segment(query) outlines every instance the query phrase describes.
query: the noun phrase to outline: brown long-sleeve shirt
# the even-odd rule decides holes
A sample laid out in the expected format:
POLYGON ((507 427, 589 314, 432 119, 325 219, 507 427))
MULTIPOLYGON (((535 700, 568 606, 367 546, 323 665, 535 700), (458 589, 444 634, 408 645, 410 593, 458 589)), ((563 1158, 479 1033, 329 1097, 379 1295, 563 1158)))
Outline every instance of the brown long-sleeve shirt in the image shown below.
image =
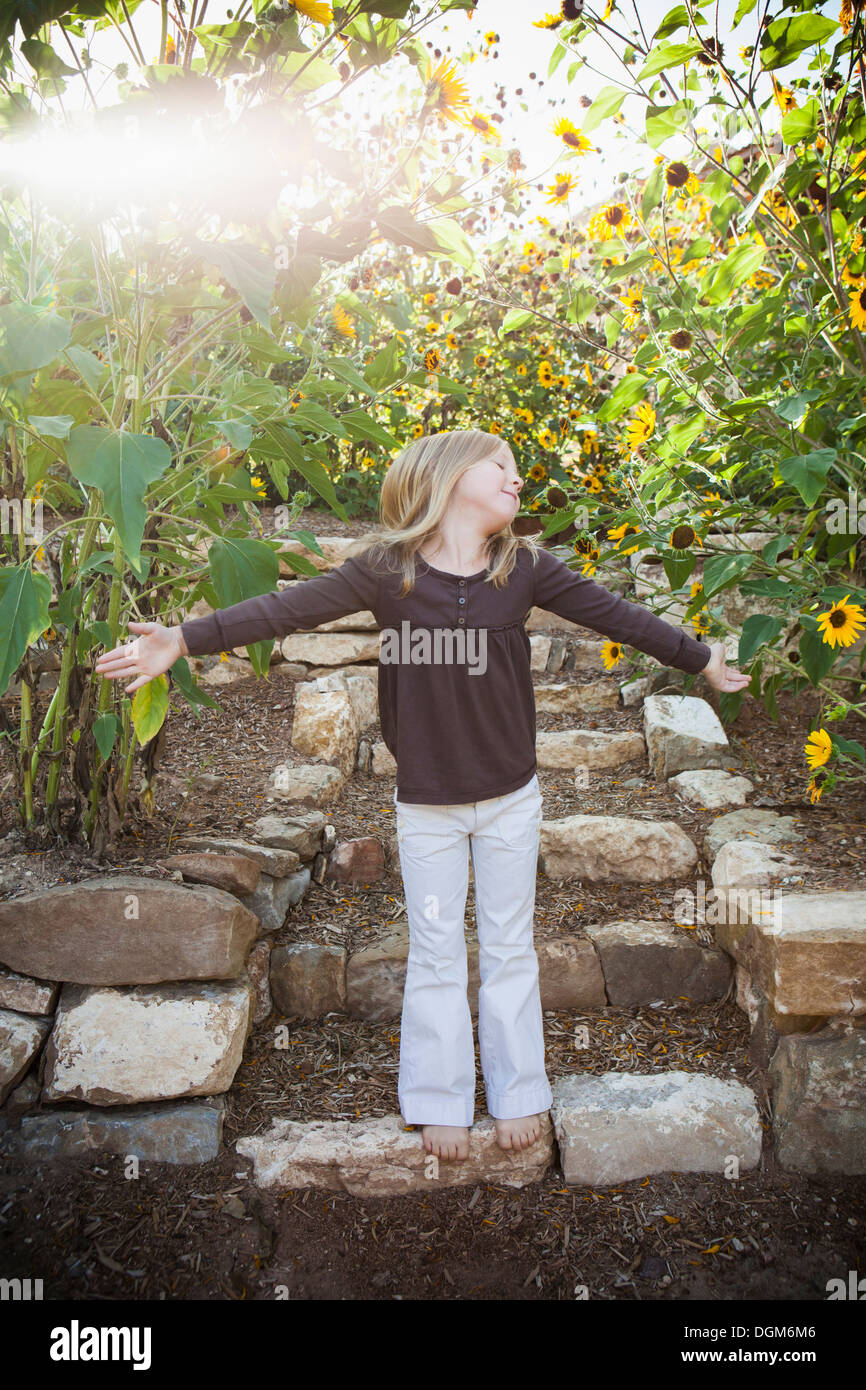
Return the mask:
POLYGON ((563 561, 543 548, 535 565, 531 551, 521 546, 507 584, 499 590, 485 581, 488 571, 461 577, 435 569, 417 556, 415 588, 400 599, 400 576, 357 556, 319 577, 293 582, 283 590, 248 599, 200 619, 184 621, 180 628, 191 656, 220 651, 305 630, 363 610, 372 610, 382 632, 378 672, 379 711, 383 741, 397 760, 398 800, 418 804, 459 804, 500 796, 523 787, 536 772, 536 713, 525 619, 536 606, 648 653, 664 664, 695 674, 710 661, 710 647, 641 606, 618 597, 598 583, 569 569, 563 561))

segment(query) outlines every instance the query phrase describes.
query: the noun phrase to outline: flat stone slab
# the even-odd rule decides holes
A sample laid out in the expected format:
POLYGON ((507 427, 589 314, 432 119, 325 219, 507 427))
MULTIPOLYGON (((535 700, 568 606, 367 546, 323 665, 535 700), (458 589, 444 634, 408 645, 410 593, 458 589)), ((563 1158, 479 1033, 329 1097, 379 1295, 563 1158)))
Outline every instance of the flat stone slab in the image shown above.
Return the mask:
POLYGON ((203 836, 189 834, 178 837, 177 843, 185 851, 210 852, 229 855, 239 855, 250 859, 257 863, 264 872, 276 878, 284 877, 296 871, 300 863, 299 855, 291 850, 262 845, 240 839, 203 836))
POLYGON ((622 919, 602 924, 588 925, 585 930, 599 952, 609 1004, 622 1007, 661 1000, 672 1000, 685 996, 695 1003, 703 1003, 724 997, 730 985, 732 964, 725 952, 717 948, 704 946, 667 922, 642 919, 622 919))
POLYGON ((599 882, 660 882, 673 877, 691 876, 699 859, 696 848, 679 824, 627 817, 576 815, 541 823, 540 858, 544 873, 555 880, 573 876, 599 882))
POLYGON ((261 1187, 295 1189, 309 1187, 346 1191, 356 1196, 388 1196, 484 1182, 518 1188, 541 1180, 555 1161, 554 1132, 548 1115, 542 1117, 542 1135, 528 1150, 504 1151, 496 1142, 494 1120, 486 1115, 469 1128, 469 1157, 461 1162, 442 1161, 424 1151, 420 1129, 408 1129, 400 1114, 364 1121, 313 1121, 306 1124, 284 1119, 275 1121, 267 1133, 239 1138, 235 1146, 237 1153, 254 1161, 254 1182, 261 1187))
POLYGON ((538 767, 553 769, 574 769, 581 766, 590 769, 606 769, 615 768, 635 759, 645 760, 646 750, 642 735, 634 731, 610 732, 578 729, 559 731, 539 732, 535 740, 538 767))
POLYGON ((774 811, 755 807, 748 807, 741 810, 733 811, 714 820, 708 828, 702 846, 705 859, 710 866, 725 843, 751 838, 769 844, 783 845, 803 840, 803 835, 796 827, 794 817, 789 815, 783 816, 774 811))
POLYGON ((655 776, 664 779, 682 771, 712 767, 719 768, 734 759, 721 722, 709 702, 692 696, 666 695, 649 695, 643 700, 644 727, 649 765, 655 776))
POLYGON ((222 1137, 225 1103, 222 1095, 155 1106, 118 1107, 107 1113, 94 1108, 84 1108, 22 1117, 20 1133, 6 1138, 6 1153, 34 1160, 51 1160, 64 1157, 87 1158, 95 1151, 137 1157, 142 1161, 178 1164, 203 1164, 219 1156, 222 1137))
POLYGON ((823 892, 787 893, 775 890, 770 903, 764 901, 767 895, 738 894, 738 909, 746 897, 744 913, 730 911, 714 928, 717 942, 747 970, 754 985, 780 1015, 832 1016, 856 1016, 866 1014, 866 892, 823 892))
POLYGON ((78 985, 64 985, 54 1027, 46 1046, 42 1101, 81 1100, 100 1107, 227 1092, 240 1064, 255 1002, 252 984, 246 979, 229 982, 207 982, 128 989, 90 988, 78 985))
POLYGON ((687 801, 704 809, 715 810, 730 807, 746 807, 748 794, 754 790, 753 783, 747 778, 733 775, 721 769, 698 769, 675 774, 668 779, 668 785, 675 790, 687 801))
POLYGON ((839 1028, 831 1025, 817 1033, 788 1035, 781 1038, 769 1065, 776 1156, 783 1167, 804 1172, 858 1175, 866 1173, 866 1029, 846 1024, 839 1028))
POLYGON ((762 1131, 754 1093, 740 1082, 682 1071, 645 1074, 614 1072, 558 1078, 552 1085, 553 1099, 551 1114, 559 1146, 560 1161, 567 1185, 608 1186, 661 1172, 726 1172, 733 1157, 740 1172, 757 1167, 761 1157, 762 1131))
POLYGON ((173 882, 125 874, 93 878, 0 902, 0 962, 16 971, 46 980, 98 985, 150 984, 168 981, 235 978, 241 973, 247 953, 258 935, 258 920, 233 895, 212 887, 187 887, 173 882))

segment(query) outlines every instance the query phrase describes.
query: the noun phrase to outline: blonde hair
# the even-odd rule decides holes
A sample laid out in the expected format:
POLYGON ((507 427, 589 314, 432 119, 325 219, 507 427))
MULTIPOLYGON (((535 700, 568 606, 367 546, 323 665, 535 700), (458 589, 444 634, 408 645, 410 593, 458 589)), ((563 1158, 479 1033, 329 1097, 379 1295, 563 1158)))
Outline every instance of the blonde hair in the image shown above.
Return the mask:
MULTIPOLYGON (((346 548, 344 558, 364 554, 374 565, 380 558, 388 569, 402 571, 402 598, 413 589, 415 580, 415 557, 420 547, 433 538, 445 514, 460 477, 473 465, 487 459, 503 442, 500 437, 477 429, 444 431, 422 436, 403 449, 392 461, 384 479, 379 500, 380 527, 346 548)), ((513 569, 519 548, 530 549, 535 564, 540 547, 533 538, 515 535, 510 522, 487 539, 484 549, 489 574, 485 580, 501 588, 513 569)))

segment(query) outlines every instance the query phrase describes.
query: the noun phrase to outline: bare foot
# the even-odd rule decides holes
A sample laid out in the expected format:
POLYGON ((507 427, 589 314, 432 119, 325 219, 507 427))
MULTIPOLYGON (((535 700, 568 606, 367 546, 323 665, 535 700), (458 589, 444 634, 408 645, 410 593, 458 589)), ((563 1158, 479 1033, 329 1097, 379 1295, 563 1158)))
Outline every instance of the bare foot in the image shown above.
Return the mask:
POLYGON ((422 1141, 426 1152, 434 1154, 441 1159, 451 1161, 455 1160, 459 1161, 468 1158, 469 1152, 468 1128, 464 1126, 434 1125, 423 1125, 422 1130, 422 1141))
POLYGON ((526 1117, 511 1119, 494 1119, 497 1141, 502 1149, 524 1149, 529 1147, 537 1141, 541 1134, 541 1115, 532 1115, 526 1117))

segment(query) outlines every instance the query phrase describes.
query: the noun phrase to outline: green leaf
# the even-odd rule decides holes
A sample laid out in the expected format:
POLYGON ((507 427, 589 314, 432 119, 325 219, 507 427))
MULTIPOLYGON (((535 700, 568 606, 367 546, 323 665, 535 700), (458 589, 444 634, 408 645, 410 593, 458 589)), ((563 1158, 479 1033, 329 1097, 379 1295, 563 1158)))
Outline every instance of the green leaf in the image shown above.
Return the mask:
POLYGON ((308 440, 305 447, 286 425, 269 423, 264 426, 265 440, 254 441, 250 451, 254 458, 274 456, 285 461, 307 481, 313 489, 321 495, 332 510, 344 521, 348 523, 349 519, 338 499, 332 482, 323 464, 316 458, 310 456, 312 452, 308 440))
POLYGON ((7 691, 11 678, 23 659, 29 647, 50 626, 49 607, 51 600, 51 583, 47 576, 31 570, 28 563, 19 566, 0 568, 0 696, 7 691))
POLYGON ((400 448, 400 442, 382 426, 362 410, 354 410, 343 414, 340 418, 340 424, 344 434, 355 442, 371 440, 389 449, 400 448))
POLYGON ((581 128, 584 133, 588 133, 596 128, 605 120, 616 114, 619 110, 626 96, 626 91, 617 86, 609 85, 602 88, 584 117, 581 128))
POLYGON ((810 625, 810 620, 804 615, 801 619, 803 627, 798 644, 800 663, 813 685, 817 686, 833 667, 836 655, 836 649, 823 641, 819 631, 810 625))
POLYGON ((752 553, 737 553, 732 555, 718 555, 710 556, 704 561, 702 582, 705 597, 709 597, 732 583, 751 568, 755 558, 752 553))
POLYGON ((66 445, 66 458, 70 470, 78 481, 101 490, 106 510, 113 520, 129 563, 141 578, 141 542, 147 515, 144 498, 147 487, 167 472, 172 462, 170 449, 163 440, 147 435, 111 432, 100 427, 80 426, 70 432, 66 445))
POLYGON ((50 311, 40 310, 23 303, 10 303, 0 307, 0 379, 27 375, 50 363, 70 340, 70 327, 66 320, 50 311))
POLYGON ((444 249, 449 255, 467 270, 479 270, 479 263, 472 244, 462 227, 453 219, 438 219, 429 225, 440 249, 444 249))
POLYGON ((66 349, 66 357, 70 359, 81 377, 92 392, 96 392, 103 377, 109 369, 108 364, 101 361, 95 354, 80 346, 72 345, 66 349))
POLYGON ((799 108, 788 112, 781 121, 781 133, 785 144, 792 145, 805 141, 810 143, 814 141, 818 131, 818 122, 819 110, 817 98, 811 97, 799 108))
POLYGON ((644 398, 648 379, 639 373, 630 373, 621 378, 606 402, 597 412, 597 418, 600 423, 606 423, 619 418, 628 410, 644 398))
POLYGON ((366 396, 370 394, 370 388, 369 384, 360 373, 352 360, 348 358, 329 357, 324 359, 323 365, 331 371, 335 376, 344 381, 360 394, 366 396))
MULTIPOLYGON (((122 725, 120 719, 112 712, 103 712, 93 721, 92 730, 102 761, 107 763, 116 739, 121 731, 122 725)), ((135 703, 133 698, 133 710, 135 703)))
MULTIPOLYGON (((684 5, 678 5, 667 13, 653 35, 653 43, 660 41, 679 29, 688 26, 690 22, 689 12, 684 5)), ((705 22, 700 14, 694 14, 695 24, 701 24, 705 22)))
POLYGON ((67 65, 53 49, 50 45, 35 38, 30 38, 21 43, 20 48, 23 55, 39 76, 57 79, 67 76, 73 76, 78 75, 78 69, 67 65))
POLYGON ((246 306, 264 330, 270 331, 270 303, 273 295, 275 282, 275 269, 273 259, 242 243, 207 243, 196 237, 190 242, 203 258, 218 267, 227 281, 237 290, 246 306))
POLYGON ((252 436, 252 426, 248 423, 235 419, 230 420, 219 420, 214 422, 215 426, 229 442, 235 450, 245 450, 249 447, 252 436))
POLYGON ((306 427, 320 433, 328 434, 338 438, 343 437, 345 433, 339 420, 318 404, 305 398, 291 414, 291 423, 293 427, 306 427))
POLYGON ((71 427, 76 423, 74 417, 69 415, 47 416, 32 415, 28 417, 28 422, 38 434, 58 439, 63 439, 67 438, 71 427))
POLYGON ((664 169, 663 162, 655 165, 651 174, 647 180, 642 197, 641 206, 642 217, 645 221, 651 211, 661 203, 664 189, 664 169))
POLYGON ((534 322, 536 316, 532 311, 514 308, 508 311, 499 329, 498 335, 500 339, 509 333, 534 322))
POLYGON ((777 468, 780 476, 795 487, 805 503, 810 506, 814 504, 826 486, 827 474, 837 455, 835 449, 829 448, 810 452, 803 455, 790 455, 778 461, 777 468))
POLYGON ((380 233, 387 240, 398 245, 406 244, 418 251, 432 251, 444 249, 432 230, 418 221, 407 207, 394 204, 381 209, 376 217, 376 223, 380 233))
POLYGON ((635 76, 638 81, 654 76, 672 66, 680 66, 698 53, 703 51, 703 44, 700 40, 692 39, 680 44, 660 44, 650 52, 642 70, 635 76))
POLYGON ((687 130, 694 111, 693 103, 683 100, 668 106, 647 105, 645 120, 646 137, 648 144, 655 149, 672 137, 681 135, 687 130))
POLYGON ((735 289, 752 275, 762 263, 766 254, 766 247, 744 242, 735 248, 716 269, 705 277, 701 298, 712 305, 731 298, 735 289))
POLYGON ((371 362, 366 365, 364 376, 372 390, 378 392, 393 384, 401 376, 402 368, 398 358, 400 342, 395 334, 386 345, 376 353, 371 362))
POLYGON ((671 553, 665 553, 662 558, 663 565, 671 590, 676 591, 680 589, 693 572, 697 557, 693 554, 682 556, 671 553))
POLYGON ((774 70, 790 64, 804 51, 828 38, 840 28, 837 22, 811 11, 806 14, 775 20, 764 30, 759 49, 762 66, 766 70, 774 70))
POLYGON ((735 13, 731 27, 735 29, 744 17, 751 12, 755 7, 757 0, 739 0, 735 13))
POLYGON ((743 664, 751 660, 760 647, 767 645, 775 639, 785 626, 784 620, 773 616, 756 614, 750 616, 744 621, 739 641, 738 663, 743 664))

